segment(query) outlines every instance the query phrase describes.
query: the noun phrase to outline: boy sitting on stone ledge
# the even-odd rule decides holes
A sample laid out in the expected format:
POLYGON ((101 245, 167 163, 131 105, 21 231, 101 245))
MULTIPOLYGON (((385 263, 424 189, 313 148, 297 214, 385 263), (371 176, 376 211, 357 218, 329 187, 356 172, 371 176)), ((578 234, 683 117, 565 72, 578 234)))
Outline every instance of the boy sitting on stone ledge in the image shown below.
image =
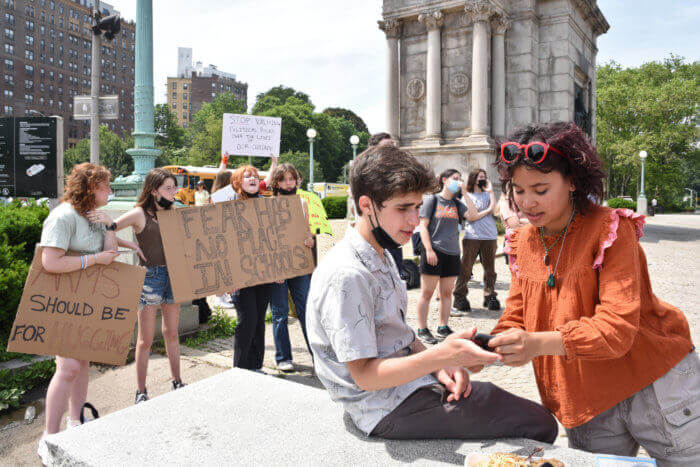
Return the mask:
POLYGON ((426 349, 406 323, 407 291, 391 256, 385 250, 405 244, 418 224, 422 195, 433 190, 436 182, 431 170, 409 154, 394 147, 375 146, 365 151, 353 164, 349 179, 358 217, 357 225, 324 257, 313 275, 307 309, 307 331, 315 362, 315 371, 334 401, 341 402, 357 427, 368 436, 392 439, 456 438, 460 439, 529 438, 550 443, 557 437, 557 426, 553 417, 543 406, 509 393, 490 383, 470 382, 468 371, 475 372, 500 358, 497 354, 483 350, 471 341, 475 329, 455 333, 439 345, 426 349))

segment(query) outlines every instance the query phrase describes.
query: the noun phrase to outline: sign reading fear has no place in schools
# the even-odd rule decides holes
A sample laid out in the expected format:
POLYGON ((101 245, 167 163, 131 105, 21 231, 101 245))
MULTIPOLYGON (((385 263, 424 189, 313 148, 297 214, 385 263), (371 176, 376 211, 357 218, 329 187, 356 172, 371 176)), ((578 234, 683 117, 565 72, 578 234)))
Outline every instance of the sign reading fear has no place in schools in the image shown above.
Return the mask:
POLYGON ((250 115, 230 114, 224 113, 223 117, 222 134, 222 154, 264 157, 279 156, 281 131, 281 117, 263 117, 250 115))
POLYGON ((230 201, 197 207, 182 208, 157 212, 158 220, 175 301, 179 303, 211 295, 218 295, 241 288, 278 281, 311 273, 314 266, 311 248, 304 246, 304 241, 309 235, 308 226, 304 217, 299 197, 295 195, 230 201))
POLYGON ((7 351, 44 355, 52 355, 117 365, 125 364, 137 317, 139 300, 145 276, 145 268, 114 261, 111 265, 95 265, 86 269, 62 274, 48 273, 42 266, 41 259, 42 247, 36 250, 26 282, 16 317, 9 336, 7 351))

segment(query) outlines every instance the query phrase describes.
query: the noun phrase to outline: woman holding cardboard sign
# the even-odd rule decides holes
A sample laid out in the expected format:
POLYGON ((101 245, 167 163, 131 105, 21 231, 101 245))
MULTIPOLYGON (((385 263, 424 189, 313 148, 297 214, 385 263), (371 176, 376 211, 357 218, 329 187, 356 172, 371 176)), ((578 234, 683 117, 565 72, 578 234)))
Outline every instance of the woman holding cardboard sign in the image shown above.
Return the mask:
MULTIPOLYGON (((111 191, 109 182, 111 174, 105 167, 88 163, 84 163, 75 166, 68 177, 62 203, 51 212, 44 222, 41 239, 39 246, 43 247, 41 260, 43 268, 50 273, 58 274, 74 272, 98 264, 111 264, 117 255, 117 242, 112 221, 106 213, 95 210, 106 205, 111 191), (69 251, 78 252, 82 256, 70 256, 65 254, 69 251)), ((52 434, 59 431, 62 417, 68 404, 67 429, 80 424, 80 413, 87 396, 89 361, 56 356, 56 370, 47 389, 45 434, 52 434)), ((48 449, 43 436, 39 443, 38 453, 42 460, 47 459, 48 449)), ((126 246, 135 246, 129 242, 119 242, 126 246)))
POLYGON ((180 353, 178 329, 180 307, 174 301, 161 238, 159 225, 156 215, 158 211, 171 209, 177 192, 177 182, 174 175, 161 168, 154 168, 146 176, 143 188, 135 207, 116 220, 117 230, 133 227, 140 248, 142 252, 140 265, 147 267, 147 271, 140 301, 140 310, 138 316, 138 333, 136 349, 137 384, 138 388, 135 397, 135 404, 148 400, 146 381, 150 351, 155 331, 157 309, 160 305, 162 313, 162 332, 171 369, 173 390, 183 387, 180 375, 180 353))
MULTIPOLYGON (((288 279, 279 284, 274 284, 271 301, 273 332, 276 350, 275 360, 278 370, 286 372, 294 370, 288 327, 288 316, 289 312, 288 291, 291 295, 307 346, 311 352, 308 341, 305 323, 305 312, 310 283, 310 274, 300 276, 288 279)), ((296 195, 297 184, 300 183, 301 177, 297 169, 291 163, 285 163, 276 167, 271 173, 271 186, 274 196, 296 195)), ((300 198, 302 208, 306 221, 307 229, 309 224, 309 210, 305 199, 300 198)), ((309 229, 305 245, 309 248, 314 247, 314 240, 309 229)))
MULTIPOLYGON (((238 323, 234 340, 233 366, 256 371, 261 371, 265 348, 265 317, 267 308, 270 302, 274 284, 268 283, 242 288, 238 290, 235 304, 238 317, 238 323)), ((231 181, 232 187, 235 192, 235 198, 243 200, 258 197, 260 182, 256 167, 245 165, 234 170, 231 181)))

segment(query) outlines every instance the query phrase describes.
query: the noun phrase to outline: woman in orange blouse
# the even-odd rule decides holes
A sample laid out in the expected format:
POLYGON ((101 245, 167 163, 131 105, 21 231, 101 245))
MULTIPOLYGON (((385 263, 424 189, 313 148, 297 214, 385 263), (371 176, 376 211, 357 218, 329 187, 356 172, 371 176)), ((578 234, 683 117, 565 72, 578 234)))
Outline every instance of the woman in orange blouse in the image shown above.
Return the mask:
POLYGON ((543 404, 551 410, 567 430, 570 446, 589 451, 634 456, 641 444, 660 465, 700 465, 700 361, 691 340, 688 322, 679 309, 660 300, 652 293, 644 251, 637 240, 643 235, 644 217, 627 210, 605 208, 589 202, 589 196, 601 196, 604 176, 596 151, 574 123, 534 124, 518 131, 501 146, 496 163, 503 182, 509 182, 509 196, 532 224, 510 233, 506 252, 509 256, 512 280, 505 311, 492 333, 498 334, 490 343, 509 366, 520 366, 532 361, 543 404))

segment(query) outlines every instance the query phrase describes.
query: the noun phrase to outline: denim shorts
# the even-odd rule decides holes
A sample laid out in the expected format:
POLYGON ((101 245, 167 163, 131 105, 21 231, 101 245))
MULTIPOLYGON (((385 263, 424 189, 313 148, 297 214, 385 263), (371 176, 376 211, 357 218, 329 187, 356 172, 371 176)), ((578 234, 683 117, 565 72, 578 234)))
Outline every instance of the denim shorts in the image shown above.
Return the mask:
POLYGON ((156 266, 147 268, 146 274, 140 299, 140 306, 148 306, 164 304, 172 304, 174 301, 172 289, 167 268, 166 266, 156 266))

